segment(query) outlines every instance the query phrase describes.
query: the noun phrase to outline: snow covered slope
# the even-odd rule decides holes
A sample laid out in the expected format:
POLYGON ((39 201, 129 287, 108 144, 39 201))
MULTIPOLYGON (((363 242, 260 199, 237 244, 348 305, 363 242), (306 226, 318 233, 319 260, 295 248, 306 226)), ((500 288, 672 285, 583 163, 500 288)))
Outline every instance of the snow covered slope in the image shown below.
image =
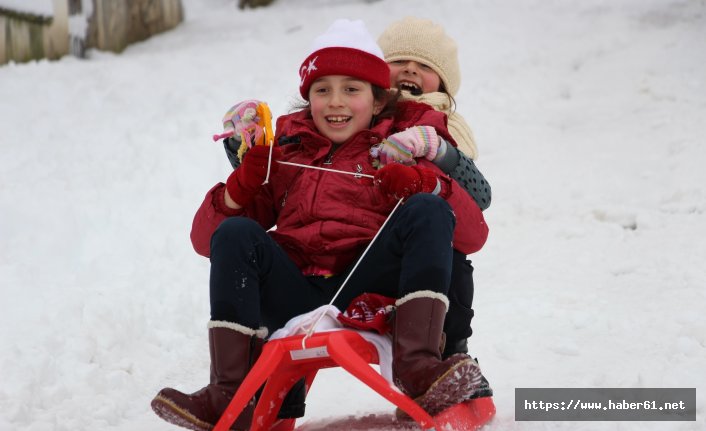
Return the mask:
MULTIPOLYGON (((195 391, 207 381, 208 261, 193 253, 188 236, 193 214, 210 185, 226 178, 230 168, 221 147, 209 137, 221 130, 220 117, 234 102, 248 98, 267 100, 277 116, 288 111, 298 92, 297 70, 312 39, 338 17, 363 18, 376 36, 392 21, 406 15, 425 16, 442 23, 459 43, 463 79, 457 107, 475 131, 481 155, 477 163, 493 186, 493 204, 485 214, 492 232, 485 248, 472 258, 476 267, 476 316, 471 348, 495 389, 498 414, 488 430, 705 430, 706 350, 706 139, 706 3, 702 0, 590 0, 575 2, 552 0, 435 0, 281 0, 263 10, 238 11, 233 0, 185 0, 187 19, 179 28, 130 47, 121 55, 91 51, 87 62, 71 58, 0 67, 0 431, 158 430, 175 430, 152 414, 148 402, 164 385, 195 391), (612 422, 514 422, 515 387, 697 387, 697 421, 678 423, 612 422)), ((385 414, 391 405, 339 370, 330 370, 318 376, 308 401, 309 429, 320 429, 347 415, 385 414)), ((370 420, 370 430, 386 428, 370 420)))

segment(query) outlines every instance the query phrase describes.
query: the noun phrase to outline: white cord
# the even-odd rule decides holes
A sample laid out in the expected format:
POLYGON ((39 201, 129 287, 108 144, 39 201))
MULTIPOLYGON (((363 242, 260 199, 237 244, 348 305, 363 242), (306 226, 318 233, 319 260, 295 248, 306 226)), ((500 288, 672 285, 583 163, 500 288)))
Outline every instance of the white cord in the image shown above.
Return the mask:
MULTIPOLYGON (((343 289, 354 272, 373 244, 396 210, 403 201, 403 198, 399 200, 364 251, 338 290, 330 301, 328 305, 332 305, 343 289)), ((366 174, 319 167, 291 162, 279 161, 277 163, 293 166, 350 175, 358 177, 374 178, 374 176, 366 174)), ((306 339, 313 335, 314 330, 326 313, 324 309, 315 321, 306 332, 305 336, 302 339, 302 349, 306 349, 305 344, 306 339)), ((270 141, 270 149, 269 153, 267 174, 263 185, 268 183, 271 169, 273 146, 270 141)))
MULTIPOLYGON (((354 272, 367 253, 370 249, 381 232, 404 199, 400 199, 392 210, 362 254, 338 290, 330 301, 328 305, 332 305, 335 300, 339 295, 354 272)), ((324 308, 314 323, 310 326, 302 340, 302 349, 305 349, 305 340, 310 337, 321 320, 326 313, 324 308)))
POLYGON ((344 174, 350 175, 358 177, 374 178, 374 175, 365 174, 354 172, 345 171, 333 169, 320 167, 301 164, 297 163, 281 161, 277 162, 281 164, 295 166, 305 168, 325 171, 344 174))
POLYGON ((266 177, 262 185, 268 184, 271 171, 272 158, 273 150, 273 142, 271 141, 268 143, 269 147, 268 163, 266 177))

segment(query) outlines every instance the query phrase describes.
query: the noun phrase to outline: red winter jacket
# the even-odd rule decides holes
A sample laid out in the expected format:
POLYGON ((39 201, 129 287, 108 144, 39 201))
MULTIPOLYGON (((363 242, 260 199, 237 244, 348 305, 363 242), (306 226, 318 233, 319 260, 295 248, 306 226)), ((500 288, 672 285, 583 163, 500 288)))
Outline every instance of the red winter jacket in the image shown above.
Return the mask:
MULTIPOLYGON (((191 237, 195 250, 206 257, 210 255, 210 238, 217 227, 227 216, 242 215, 254 219, 266 229, 277 227, 269 233, 306 275, 325 275, 339 273, 350 265, 372 239, 397 202, 373 186, 372 179, 280 164, 278 171, 262 189, 249 207, 235 211, 224 205, 224 183, 219 183, 210 190, 194 218, 191 237)), ((332 152, 332 142, 318 133, 307 111, 301 111, 278 118, 275 142, 292 142, 282 147, 284 161, 372 175, 376 172, 369 154, 369 148, 391 134, 415 125, 427 125, 435 127, 446 140, 454 142, 446 130, 446 116, 424 104, 412 102, 400 102, 395 119, 383 119, 371 129, 361 131, 332 152)), ((447 200, 457 217, 453 247, 466 255, 478 251, 487 239, 488 229, 480 209, 465 190, 439 170, 433 163, 418 158, 418 164, 433 169, 450 184, 450 192, 447 200)))

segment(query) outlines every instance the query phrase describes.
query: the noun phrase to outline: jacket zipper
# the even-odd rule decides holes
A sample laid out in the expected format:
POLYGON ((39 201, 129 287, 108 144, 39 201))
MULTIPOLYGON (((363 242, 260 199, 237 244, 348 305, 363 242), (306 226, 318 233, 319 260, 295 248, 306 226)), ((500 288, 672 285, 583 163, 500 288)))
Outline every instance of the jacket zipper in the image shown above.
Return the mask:
POLYGON ((359 163, 357 164, 356 165, 356 173, 355 178, 362 178, 361 173, 362 175, 363 168, 361 164, 359 163))
POLYGON ((340 146, 341 145, 332 145, 323 163, 323 165, 330 165, 333 163, 332 160, 334 153, 340 146))
POLYGON ((326 158, 323 163, 325 165, 332 165, 333 150, 327 154, 326 158))

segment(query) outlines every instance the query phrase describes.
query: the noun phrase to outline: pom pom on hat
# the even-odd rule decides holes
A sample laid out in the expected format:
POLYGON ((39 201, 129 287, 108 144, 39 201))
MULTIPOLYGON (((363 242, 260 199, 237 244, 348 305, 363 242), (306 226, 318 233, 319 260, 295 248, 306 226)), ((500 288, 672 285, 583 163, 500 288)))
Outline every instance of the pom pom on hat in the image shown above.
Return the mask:
POLYGON ((457 44, 445 32, 443 27, 429 20, 412 17, 407 17, 399 21, 392 23, 379 38, 378 42, 383 51, 387 62, 402 60, 410 60, 425 64, 430 67, 438 74, 446 90, 450 95, 455 96, 460 86, 460 70, 458 61, 457 44))
POLYGON ((320 77, 330 75, 341 75, 350 76, 367 81, 374 85, 387 89, 390 82, 390 76, 389 67, 384 58, 382 51, 368 31, 362 20, 337 19, 326 32, 320 35, 313 41, 310 51, 311 53, 302 64, 300 68, 300 94, 305 100, 309 100, 308 93, 312 83, 320 77))

